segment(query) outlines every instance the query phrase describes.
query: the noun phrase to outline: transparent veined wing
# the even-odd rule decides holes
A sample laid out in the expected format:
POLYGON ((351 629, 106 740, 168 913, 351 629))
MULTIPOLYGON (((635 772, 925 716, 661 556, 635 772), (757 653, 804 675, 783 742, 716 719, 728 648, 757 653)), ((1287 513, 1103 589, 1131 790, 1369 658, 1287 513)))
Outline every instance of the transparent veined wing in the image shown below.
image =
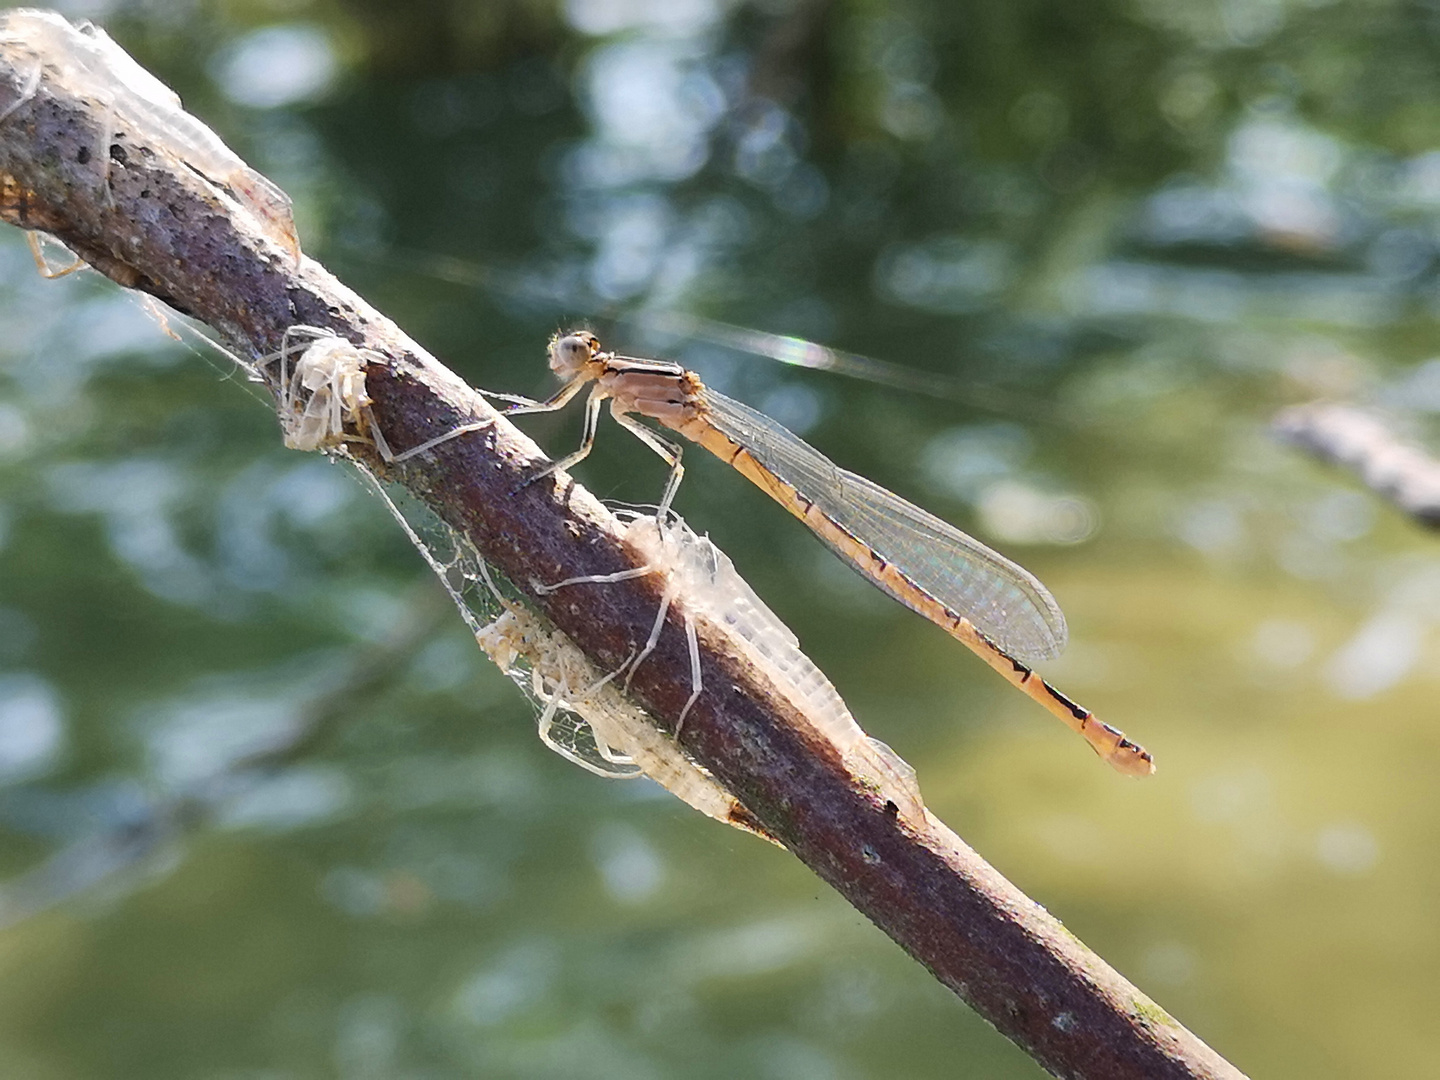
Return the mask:
MULTIPOLYGON (((969 621, 1009 655, 1027 664, 1058 656, 1067 641, 1065 616, 1046 588, 1028 571, 956 528, 867 479, 839 467, 780 424, 745 405, 707 388, 703 394, 708 420, 718 430, 747 449, 756 462, 810 501, 832 523, 892 566, 920 592, 969 621)), ((815 528, 816 534, 835 552, 901 603, 916 609, 914 598, 876 577, 830 536, 815 528)))

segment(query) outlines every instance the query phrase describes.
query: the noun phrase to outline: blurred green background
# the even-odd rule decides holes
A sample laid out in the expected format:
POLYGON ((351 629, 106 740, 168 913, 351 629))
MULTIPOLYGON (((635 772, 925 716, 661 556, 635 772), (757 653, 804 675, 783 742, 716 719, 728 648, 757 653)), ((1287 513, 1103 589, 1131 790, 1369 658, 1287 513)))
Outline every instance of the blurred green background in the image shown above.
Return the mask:
MULTIPOLYGON (((679 508, 718 542, 836 683, 861 723, 916 766, 928 804, 1008 876, 1205 1040, 1255 1077, 1432 1076, 1440 983, 1440 540, 1267 433, 1278 407, 1324 397, 1383 407, 1399 431, 1424 438, 1440 408, 1440 16, 1433 5, 1399 2, 699 0, 66 4, 66 15, 94 18, 295 200, 304 246, 477 385, 544 394, 546 336, 583 319, 616 348, 686 361, 720 389, 770 412, 838 460, 969 529, 1036 571, 1066 607, 1073 642, 1046 676, 1156 752, 1158 775, 1127 782, 950 639, 862 583, 745 480, 694 452, 679 508), (901 364, 932 384, 929 396, 781 366, 723 346, 712 322, 661 334, 675 313, 804 338, 901 364)), ((177 347, 127 295, 92 274, 42 281, 17 231, 0 236, 0 1050, 4 1074, 32 1078, 712 1078, 1037 1077, 1040 1071, 782 851, 708 821, 647 783, 607 783, 553 756, 535 738, 530 705, 480 654, 384 510, 344 466, 282 449, 271 409, 223 359, 177 347)), ((578 477, 602 498, 653 500, 664 466, 610 425, 578 477)), ((573 414, 523 424, 555 453, 578 437, 573 414)))

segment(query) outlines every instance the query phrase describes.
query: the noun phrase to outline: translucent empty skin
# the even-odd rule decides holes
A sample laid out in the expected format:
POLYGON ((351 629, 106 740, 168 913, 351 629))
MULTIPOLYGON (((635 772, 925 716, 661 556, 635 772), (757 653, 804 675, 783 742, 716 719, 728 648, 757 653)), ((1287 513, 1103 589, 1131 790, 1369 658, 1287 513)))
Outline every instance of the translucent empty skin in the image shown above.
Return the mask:
MULTIPOLYGON (((329 450, 349 441, 373 441, 370 434, 379 435, 369 422, 368 409, 370 402, 365 390, 364 365, 375 356, 327 330, 297 325, 286 330, 280 351, 262 359, 262 365, 278 364, 279 410, 286 447, 303 451, 329 450)), ((383 457, 391 457, 382 440, 375 442, 383 457)))
POLYGON ((648 777, 694 808, 717 820, 753 831, 748 815, 732 794, 714 777, 684 755, 677 742, 615 685, 614 676, 600 676, 581 651, 560 631, 547 627, 522 607, 507 601, 505 612, 475 633, 479 644, 486 654, 543 705, 537 724, 542 741, 553 750, 591 772, 611 778, 648 777))
MULTIPOLYGON (((290 200, 278 186, 251 168, 222 142, 213 130, 185 111, 178 96, 119 48, 101 28, 84 21, 72 25, 56 13, 32 9, 16 9, 0 14, 0 39, 30 49, 35 55, 35 71, 20 97, 0 115, 1 123, 35 95, 47 68, 72 91, 92 98, 108 108, 111 131, 124 131, 132 141, 177 158, 214 186, 218 195, 250 215, 264 233, 293 259, 300 258, 300 248, 292 217, 290 200)), ((108 185, 111 159, 109 134, 92 156, 103 181, 108 185)))
POLYGON ((642 567, 607 575, 577 577, 539 588, 543 593, 581 584, 609 584, 647 574, 661 575, 666 582, 651 634, 627 668, 627 679, 656 646, 669 608, 679 599, 691 660, 693 690, 677 722, 676 735, 703 688, 695 623, 697 615, 725 629, 751 660, 836 749, 856 781, 891 803, 902 817, 918 825, 925 812, 913 769, 885 744, 869 737, 854 719, 833 685, 800 649, 797 638, 760 599, 736 571, 731 560, 707 538, 695 534, 678 515, 669 512, 654 516, 622 511, 617 514, 628 521, 625 540, 646 562, 642 567))
POLYGON ((555 752, 599 775, 620 779, 648 776, 689 805, 716 820, 769 838, 737 799, 706 770, 690 760, 673 737, 621 690, 613 673, 602 675, 568 637, 499 589, 484 564, 454 533, 441 525, 436 545, 450 548, 449 558, 440 558, 390 498, 373 474, 361 471, 446 589, 486 655, 539 705, 538 729, 542 741, 555 752))
POLYGON ((847 767, 861 782, 894 804, 902 817, 916 824, 923 820, 923 803, 913 770, 886 745, 869 737, 855 720, 832 683, 800 648, 797 637, 758 597, 723 552, 706 537, 695 534, 677 514, 664 517, 636 516, 628 525, 626 538, 652 566, 677 580, 687 608, 712 620, 743 642, 750 659, 763 670, 838 750, 847 767))

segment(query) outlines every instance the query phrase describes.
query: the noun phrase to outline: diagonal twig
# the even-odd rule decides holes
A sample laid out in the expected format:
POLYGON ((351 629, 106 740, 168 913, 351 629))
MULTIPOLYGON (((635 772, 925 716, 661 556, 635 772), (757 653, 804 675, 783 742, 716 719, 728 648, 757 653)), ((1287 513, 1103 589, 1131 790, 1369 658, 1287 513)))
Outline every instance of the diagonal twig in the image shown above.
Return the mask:
POLYGON ((1421 447, 1402 440, 1375 413, 1352 405, 1320 402, 1290 407, 1276 415, 1270 427, 1281 439, 1304 450, 1323 461, 1348 469, 1364 484, 1423 525, 1440 529, 1440 461, 1421 447))
MULTIPOLYGON (((391 448, 403 452, 461 424, 483 422, 483 429, 395 467, 361 443, 351 451, 381 476, 401 484, 465 537, 602 670, 615 670, 648 634, 662 591, 653 576, 542 595, 531 583, 616 573, 640 564, 603 505, 563 474, 524 485, 543 458, 537 446, 496 415, 486 402, 317 263, 301 255, 275 191, 237 159, 227 158, 140 88, 120 78, 99 95, 93 83, 104 79, 79 31, 11 13, 0 22, 0 215, 15 225, 52 233, 81 258, 122 285, 143 290, 214 328, 251 359, 280 349, 286 329, 301 324, 328 329, 377 354, 365 371, 373 418, 391 448)), ((832 746, 720 628, 702 621, 698 631, 704 688, 684 723, 683 748, 734 792, 765 829, 997 1028, 1056 1076, 1099 1078, 1237 1077, 1241 1075, 1004 879, 933 816, 907 821, 875 791, 857 784, 832 746)), ((633 678, 632 693, 672 730, 693 689, 681 615, 673 609, 655 651, 633 678)))

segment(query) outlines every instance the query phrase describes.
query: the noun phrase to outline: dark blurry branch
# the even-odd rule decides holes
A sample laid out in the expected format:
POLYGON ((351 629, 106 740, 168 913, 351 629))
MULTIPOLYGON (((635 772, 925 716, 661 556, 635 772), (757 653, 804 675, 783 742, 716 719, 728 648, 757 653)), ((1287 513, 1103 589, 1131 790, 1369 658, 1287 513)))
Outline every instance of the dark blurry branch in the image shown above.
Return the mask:
POLYGON ((1353 471, 1361 482, 1424 525, 1440 529, 1440 461, 1421 448, 1401 440, 1375 414, 1351 405, 1315 403, 1285 409, 1273 419, 1272 428, 1281 439, 1305 450, 1321 460, 1353 471))
MULTIPOLYGON (((647 636, 660 600, 660 585, 649 575, 609 586, 535 595, 530 583, 614 572, 637 564, 604 506, 563 474, 525 486, 543 455, 479 396, 312 260, 299 255, 275 192, 176 118, 118 83, 98 95, 93 66, 73 62, 86 44, 51 29, 36 38, 13 13, 0 26, 0 216, 23 228, 49 231, 96 269, 212 326, 251 359, 277 351, 287 328, 300 324, 327 328, 380 355, 365 370, 373 417, 391 447, 402 451, 469 421, 489 426, 394 468, 361 443, 352 452, 379 475, 400 484, 463 535, 602 670, 616 670, 647 636)), ((910 825, 848 773, 837 751, 719 628, 700 623, 704 690, 684 723, 684 749, 721 780, 774 836, 996 1027, 1057 1076, 1099 1078, 1238 1077, 1239 1073, 1114 971, 933 818, 910 825)), ((672 727, 691 692, 691 673, 680 616, 673 609, 657 649, 634 676, 632 691, 650 713, 672 727)))

